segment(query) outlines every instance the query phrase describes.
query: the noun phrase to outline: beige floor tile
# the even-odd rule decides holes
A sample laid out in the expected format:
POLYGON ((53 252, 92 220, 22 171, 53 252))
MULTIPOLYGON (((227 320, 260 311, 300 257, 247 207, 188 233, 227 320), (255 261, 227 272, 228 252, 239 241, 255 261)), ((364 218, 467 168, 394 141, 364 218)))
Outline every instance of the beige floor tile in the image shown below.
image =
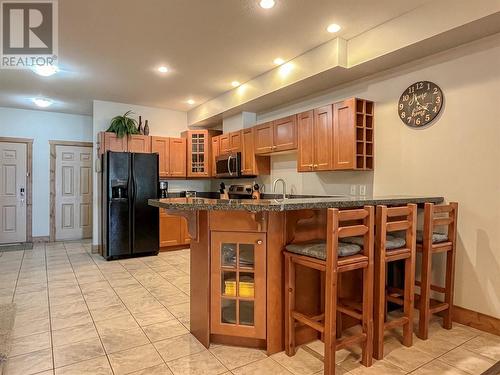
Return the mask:
POLYGON ((124 305, 120 302, 119 304, 95 308, 90 308, 90 310, 92 317, 95 322, 99 322, 105 320, 109 320, 114 319, 125 316, 130 316, 129 312, 124 305))
POLYGON ((127 374, 136 371, 155 366, 164 363, 152 344, 142 346, 115 353, 109 355, 109 359, 115 375, 127 374))
POLYGON ((81 293, 79 292, 75 292, 75 293, 64 295, 59 296, 57 295, 53 296, 51 295, 49 299, 50 305, 52 309, 53 306, 60 305, 70 304, 77 303, 83 303, 85 302, 83 297, 81 293))
POLYGON ((134 372, 129 375, 172 375, 172 373, 166 364, 161 364, 156 366, 134 372))
POLYGON ((58 346, 66 345, 83 341, 94 339, 98 339, 98 335, 93 323, 87 323, 87 324, 75 326, 57 330, 52 331, 53 345, 58 346))
POLYGON ((26 336, 38 333, 48 332, 50 328, 50 325, 48 317, 47 318, 31 320, 23 321, 21 322, 16 316, 16 321, 12 333, 13 338, 26 336))
POLYGON ((157 323, 159 323, 175 319, 175 317, 165 308, 162 307, 158 309, 153 309, 145 311, 136 311, 133 315, 136 320, 141 326, 145 326, 157 323))
POLYGON ((371 367, 360 366, 354 369, 347 374, 352 375, 403 375, 407 373, 407 372, 392 364, 384 360, 375 362, 371 367))
POLYGON ((238 368, 231 371, 233 374, 238 375, 291 375, 292 373, 287 370, 275 361, 270 358, 260 360, 238 368))
POLYGON ((484 334, 476 337, 462 345, 464 348, 482 355, 500 362, 500 337, 488 334, 484 334))
POLYGON ((170 320, 168 321, 159 323, 143 327, 144 332, 145 332, 149 339, 153 342, 171 338, 185 334, 189 332, 178 320, 170 320))
POLYGON ((122 331, 129 330, 133 328, 139 328, 139 326, 135 320, 131 315, 126 315, 114 319, 104 320, 95 323, 96 328, 101 336, 107 335, 121 330, 122 331))
POLYGON ((198 353, 207 350, 195 337, 190 334, 186 334, 184 335, 169 339, 156 342, 153 344, 162 357, 165 362, 171 361, 182 357, 198 353))
POLYGON ((106 356, 100 356, 102 357, 95 358, 77 363, 75 364, 55 369, 55 375, 84 375, 88 374, 95 375, 113 375, 110 365, 106 356))
POLYGON ((135 347, 144 345, 150 343, 147 337, 140 328, 135 327, 129 330, 117 330, 100 336, 105 349, 108 354, 128 349, 135 347))
POLYGON ((414 347, 436 358, 457 347, 459 344, 453 342, 453 341, 446 339, 439 335, 435 335, 425 340, 421 340, 415 337, 414 338, 414 347))
POLYGON ((267 356, 264 351, 256 349, 244 348, 240 347, 224 346, 220 346, 210 350, 215 357, 225 366, 230 370, 246 365, 253 362, 267 358, 267 356))
POLYGON ((479 374, 491 367, 496 361, 465 349, 459 347, 447 353, 441 357, 439 359, 446 363, 466 372, 470 374, 479 374))
POLYGON ((403 347, 393 351, 388 355, 384 357, 385 360, 408 372, 410 372, 427 363, 432 361, 434 357, 414 347, 403 347))
POLYGON ((104 355, 105 353, 99 338, 83 341, 82 341, 62 346, 57 346, 53 348, 54 354, 54 362, 56 368, 69 365, 86 360, 104 355))
POLYGON ((4 375, 29 375, 52 369, 53 365, 52 358, 52 351, 50 348, 14 357, 8 359, 4 366, 4 375))
POLYGON ((227 370, 208 350, 200 353, 195 354, 172 361, 167 363, 174 375, 216 375, 225 373, 227 370))
MULTIPOLYGON (((51 321, 53 330, 57 330, 65 328, 72 327, 85 324, 92 323, 92 319, 88 310, 84 311, 70 312, 60 312, 56 314, 51 314, 52 316, 51 321)), ((65 304, 60 306, 66 306, 65 304)))
POLYGON ((178 318, 184 316, 186 316, 190 314, 190 308, 189 303, 181 303, 183 304, 173 305, 169 306, 168 309, 174 316, 178 318))
POLYGON ((12 357, 37 351, 51 347, 51 337, 50 332, 45 332, 41 333, 22 337, 14 338, 11 343, 11 349, 9 353, 9 357, 12 357))
POLYGON ((439 360, 435 360, 423 366, 411 373, 413 375, 467 375, 467 373, 445 363, 439 360))
POLYGON ((290 357, 285 354, 285 352, 280 352, 270 357, 291 372, 297 375, 306 375, 313 374, 322 370, 323 368, 323 362, 319 359, 301 348, 299 348, 294 356, 290 357))

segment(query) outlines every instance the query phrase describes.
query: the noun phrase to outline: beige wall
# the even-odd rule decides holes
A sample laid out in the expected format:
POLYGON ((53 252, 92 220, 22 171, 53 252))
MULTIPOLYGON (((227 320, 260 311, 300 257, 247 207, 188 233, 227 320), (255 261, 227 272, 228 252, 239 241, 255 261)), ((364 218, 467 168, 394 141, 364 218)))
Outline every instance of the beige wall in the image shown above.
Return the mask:
MULTIPOLYGON (((314 98, 258 116, 260 122, 321 105, 352 96, 358 96, 376 101, 375 156, 375 171, 373 175, 373 190, 375 195, 399 194, 442 195, 449 201, 459 201, 459 219, 455 303, 460 306, 500 318, 500 71, 500 34, 374 77, 360 81, 314 98), (435 123, 426 129, 410 129, 401 122, 397 113, 397 102, 402 91, 412 83, 421 80, 435 81, 443 90, 445 99, 443 111, 435 123)), ((273 178, 285 174, 297 188, 298 193, 342 190, 331 185, 321 186, 332 181, 338 184, 356 177, 342 173, 294 175, 295 162, 281 156, 273 158, 273 178)), ((370 174, 365 179, 370 182, 370 174)))

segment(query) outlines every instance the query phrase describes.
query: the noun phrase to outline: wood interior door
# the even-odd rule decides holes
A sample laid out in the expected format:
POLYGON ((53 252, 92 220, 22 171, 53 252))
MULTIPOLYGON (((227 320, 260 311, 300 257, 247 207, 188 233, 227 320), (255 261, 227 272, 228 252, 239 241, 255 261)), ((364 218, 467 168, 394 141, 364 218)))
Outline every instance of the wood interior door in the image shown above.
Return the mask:
POLYGON ((314 152, 314 170, 317 171, 332 170, 332 164, 333 130, 333 112, 332 105, 327 105, 314 110, 314 142, 313 146, 314 152))
POLYGON ((298 115, 297 125, 298 129, 298 144, 297 167, 298 172, 312 172, 315 163, 314 138, 314 111, 310 111, 304 112, 298 115))
POLYGON ((181 230, 181 217, 167 214, 164 209, 160 209, 160 247, 177 246, 183 244, 183 240, 181 230))
POLYGON ((231 152, 241 152, 242 146, 242 141, 241 136, 242 132, 240 131, 235 131, 237 132, 232 132, 229 134, 230 142, 230 146, 231 152))
POLYGON ((220 155, 220 136, 216 136, 211 139, 212 146, 211 149, 211 176, 216 176, 216 157, 220 155))
POLYGON ((297 149, 297 116, 295 115, 294 115, 274 121, 273 148, 273 152, 285 151, 297 149))
POLYGON ((242 132, 242 174, 247 176, 256 175, 256 163, 254 151, 254 133, 252 128, 248 129, 244 129, 242 132))
POLYGON ((128 136, 121 137, 123 138, 118 138, 116 134, 111 132, 100 132, 100 145, 99 150, 101 154, 105 153, 107 151, 123 152, 127 152, 128 148, 128 136))
POLYGON ((266 233, 220 232, 213 231, 211 238, 211 333, 216 334, 266 339, 266 233))
POLYGON ((254 148, 255 154, 267 154, 273 152, 273 148, 274 142, 273 144, 274 131, 273 122, 268 122, 254 127, 254 148))
POLYGON ((55 191, 55 240, 75 240, 85 238, 90 238, 92 234, 92 147, 63 146, 57 145, 56 150, 55 191))
POLYGON ((333 169, 337 170, 354 169, 356 160, 356 139, 355 116, 355 98, 334 104, 333 109, 333 169))
POLYGON ((168 177, 170 172, 169 170, 170 166, 169 157, 169 146, 170 142, 168 137, 160 137, 152 136, 151 139, 151 153, 158 153, 159 157, 159 177, 168 177))
POLYGON ((12 143, 0 142, 0 243, 11 243, 26 242, 26 185, 27 163, 27 145, 23 143, 12 143))
POLYGON ((220 153, 221 155, 229 153, 231 149, 230 138, 229 134, 224 134, 220 136, 220 153))
POLYGON ((132 153, 150 153, 151 151, 151 137, 143 135, 129 135, 128 140, 128 151, 132 153))
POLYGON ((186 138, 169 138, 169 169, 171 177, 186 177, 186 138))

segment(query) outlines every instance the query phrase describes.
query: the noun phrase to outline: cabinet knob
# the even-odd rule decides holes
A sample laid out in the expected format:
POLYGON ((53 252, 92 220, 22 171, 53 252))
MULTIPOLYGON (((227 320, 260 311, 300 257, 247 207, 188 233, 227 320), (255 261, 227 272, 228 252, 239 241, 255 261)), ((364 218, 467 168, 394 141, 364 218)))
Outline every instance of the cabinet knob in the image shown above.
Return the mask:
POLYGON ((264 242, 261 240, 257 240, 256 244, 257 243, 259 245, 260 245, 264 242))

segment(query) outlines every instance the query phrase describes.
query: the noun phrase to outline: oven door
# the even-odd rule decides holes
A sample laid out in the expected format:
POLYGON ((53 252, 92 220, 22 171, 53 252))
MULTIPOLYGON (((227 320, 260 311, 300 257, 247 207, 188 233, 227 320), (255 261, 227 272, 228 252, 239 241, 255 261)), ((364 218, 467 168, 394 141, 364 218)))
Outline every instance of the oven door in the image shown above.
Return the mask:
POLYGON ((241 176, 241 153, 233 153, 229 154, 223 155, 216 157, 216 178, 236 178, 241 176))

